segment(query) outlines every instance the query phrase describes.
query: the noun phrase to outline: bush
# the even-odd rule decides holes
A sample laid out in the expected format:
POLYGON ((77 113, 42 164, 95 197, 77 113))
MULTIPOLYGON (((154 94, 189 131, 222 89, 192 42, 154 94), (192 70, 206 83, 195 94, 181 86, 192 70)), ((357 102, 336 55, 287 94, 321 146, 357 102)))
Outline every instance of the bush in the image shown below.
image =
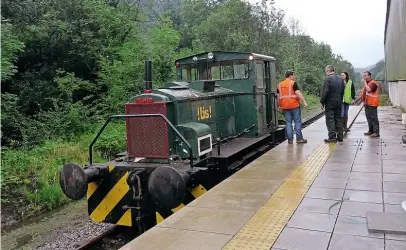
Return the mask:
POLYGON ((126 150, 126 132, 125 121, 119 121, 121 122, 110 123, 106 128, 104 132, 100 137, 94 147, 95 150, 99 151, 102 157, 110 160, 115 158, 116 154, 117 154, 126 150))
MULTIPOLYGON (((70 201, 63 193, 59 185, 59 169, 66 163, 73 162, 82 166, 88 162, 88 146, 96 134, 96 130, 100 128, 102 124, 97 124, 90 132, 75 139, 63 140, 46 141, 41 145, 28 150, 24 149, 11 149, 2 152, 1 167, 1 189, 2 191, 1 204, 15 207, 17 213, 23 218, 33 215, 41 211, 50 210, 55 208, 70 201)), ((105 162, 118 153, 125 150, 125 122, 120 122, 107 127, 94 148, 94 162, 105 162)))

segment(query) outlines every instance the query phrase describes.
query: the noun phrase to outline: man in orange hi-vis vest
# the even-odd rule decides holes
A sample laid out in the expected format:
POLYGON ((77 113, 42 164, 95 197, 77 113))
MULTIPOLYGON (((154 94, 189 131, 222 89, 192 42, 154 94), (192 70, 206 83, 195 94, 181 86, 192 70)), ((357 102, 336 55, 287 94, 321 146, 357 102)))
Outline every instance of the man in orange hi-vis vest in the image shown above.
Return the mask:
POLYGON ((379 129, 379 122, 378 118, 377 109, 380 103, 379 90, 379 85, 376 81, 372 79, 371 72, 367 71, 363 73, 363 82, 362 99, 364 103, 365 111, 369 129, 364 135, 368 135, 374 138, 380 138, 379 129))
POLYGON ((291 71, 287 71, 285 75, 285 80, 279 83, 277 91, 278 95, 279 105, 278 109, 283 110, 283 114, 285 118, 286 124, 285 132, 288 139, 288 143, 291 144, 293 143, 293 134, 292 121, 294 121, 295 125, 296 139, 297 143, 307 143, 307 139, 303 139, 302 130, 301 112, 299 99, 303 102, 305 107, 307 107, 307 103, 299 89, 297 83, 293 80, 295 80, 294 73, 291 71))

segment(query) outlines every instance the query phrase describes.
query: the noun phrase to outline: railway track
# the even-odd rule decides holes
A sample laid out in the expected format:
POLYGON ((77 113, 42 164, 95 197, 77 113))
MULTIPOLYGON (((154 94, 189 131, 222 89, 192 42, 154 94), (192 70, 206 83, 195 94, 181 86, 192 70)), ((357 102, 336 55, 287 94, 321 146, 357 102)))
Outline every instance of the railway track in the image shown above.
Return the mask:
MULTIPOLYGON (((304 121, 302 123, 302 127, 304 128, 306 127, 323 116, 325 113, 325 111, 321 111, 321 112, 314 114, 316 115, 311 116, 308 118, 304 119, 304 121)), ((354 105, 358 106, 359 105, 362 103, 361 97, 360 96, 357 100, 356 98, 354 105)))
POLYGON ((79 250, 92 250, 99 249, 97 250, 108 249, 115 250, 120 248, 139 235, 134 234, 125 227, 113 225, 105 230, 100 234, 82 243, 74 249, 79 250))
MULTIPOLYGON (((76 250, 105 249, 111 249, 115 250, 120 248, 138 236, 137 234, 128 231, 128 227, 116 226, 112 226, 107 228, 104 232, 89 240, 85 242, 76 248, 76 250)), ((315 114, 303 120, 303 128, 308 126, 315 121, 322 117, 326 113, 323 111, 315 114)), ((355 101, 354 105, 359 105, 362 103, 361 98, 359 98, 355 101)), ((250 161, 246 161, 244 165, 248 164, 250 161)))

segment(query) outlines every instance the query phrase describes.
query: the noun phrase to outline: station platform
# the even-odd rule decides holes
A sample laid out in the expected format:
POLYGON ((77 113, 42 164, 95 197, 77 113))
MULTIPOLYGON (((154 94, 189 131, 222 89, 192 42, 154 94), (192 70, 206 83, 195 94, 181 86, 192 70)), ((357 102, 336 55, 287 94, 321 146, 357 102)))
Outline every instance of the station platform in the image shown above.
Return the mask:
POLYGON ((289 144, 285 141, 260 157, 189 204, 162 222, 129 243, 120 249, 211 250, 269 249, 278 250, 352 250, 395 250, 406 249, 406 235, 368 233, 366 215, 367 211, 405 213, 401 206, 402 201, 406 201, 406 147, 401 142, 402 135, 406 133, 405 125, 401 121, 401 109, 389 107, 379 107, 378 112, 381 138, 377 139, 364 135, 368 128, 363 107, 351 105, 349 121, 352 125, 343 142, 335 143, 324 143, 327 133, 324 116, 303 130, 304 137, 308 140, 307 144, 289 144))

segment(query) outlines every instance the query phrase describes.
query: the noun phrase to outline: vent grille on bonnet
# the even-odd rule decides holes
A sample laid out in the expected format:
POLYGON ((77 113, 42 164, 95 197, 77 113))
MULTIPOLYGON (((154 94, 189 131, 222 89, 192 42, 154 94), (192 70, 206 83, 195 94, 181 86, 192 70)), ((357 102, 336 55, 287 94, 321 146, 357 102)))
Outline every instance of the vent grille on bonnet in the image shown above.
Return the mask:
MULTIPOLYGON (((136 118, 126 118, 127 138, 127 149, 129 157, 137 157, 160 158, 168 158, 169 153, 168 150, 168 128, 165 120, 160 117, 138 117, 136 118)), ((155 102, 153 103, 127 103, 125 106, 125 114, 161 114, 166 116, 166 106, 165 102, 155 102)))

